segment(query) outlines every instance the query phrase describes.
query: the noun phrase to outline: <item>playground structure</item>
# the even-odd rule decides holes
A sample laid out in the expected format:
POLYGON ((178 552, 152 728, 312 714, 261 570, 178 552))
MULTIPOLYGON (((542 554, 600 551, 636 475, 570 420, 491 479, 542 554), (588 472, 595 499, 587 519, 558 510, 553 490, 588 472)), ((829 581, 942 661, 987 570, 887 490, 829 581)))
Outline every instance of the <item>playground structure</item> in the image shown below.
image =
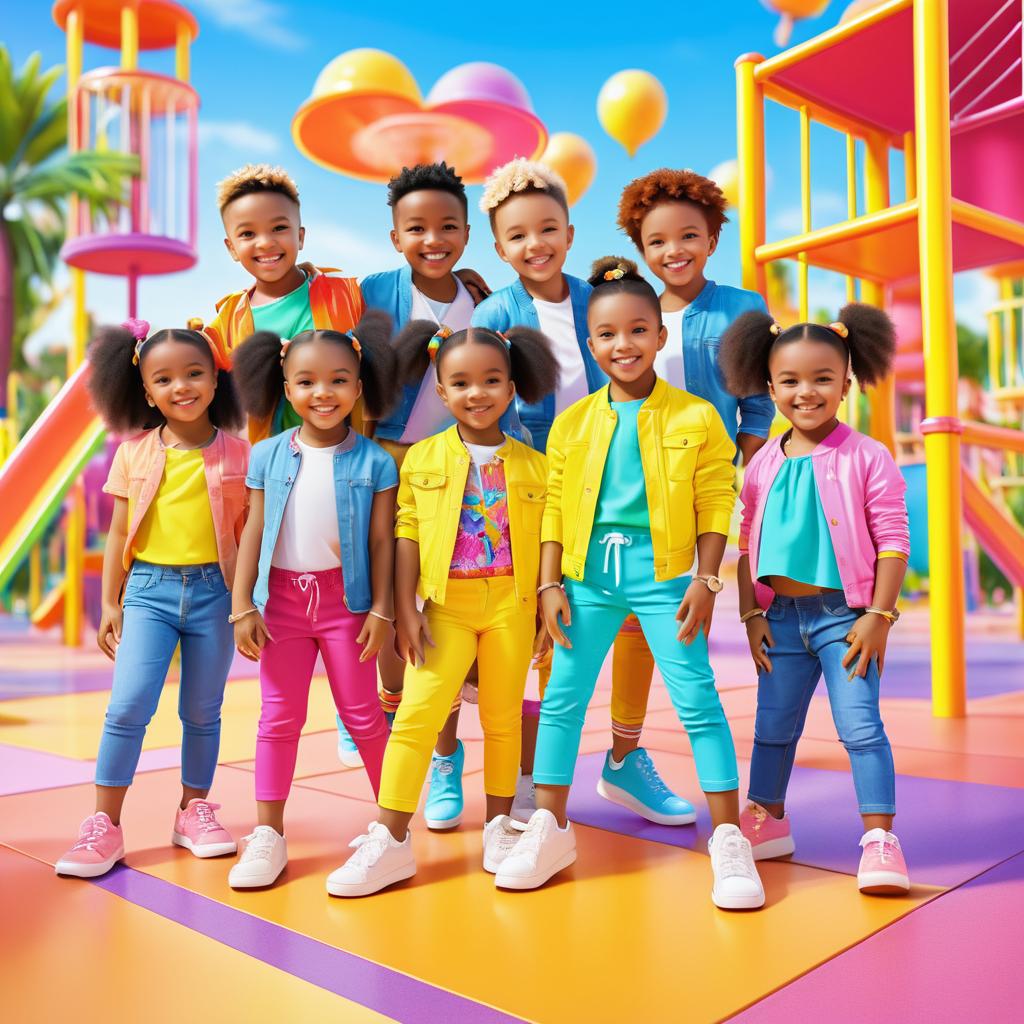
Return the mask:
MULTIPOLYGON (((809 268, 817 267, 847 276, 847 295, 891 310, 902 335, 894 376, 870 393, 870 433, 896 450, 896 387, 913 390, 923 381, 925 418, 918 424, 926 456, 933 710, 937 716, 960 717, 966 711, 965 611, 962 523, 965 519, 993 559, 1019 590, 1024 584, 1024 536, 1001 498, 994 498, 964 467, 962 449, 971 445, 1001 453, 1005 466, 1015 467, 1024 448, 1024 392, 1019 375, 1021 304, 1008 286, 990 320, 989 358, 992 392, 1013 427, 961 420, 958 407, 958 365, 952 277, 959 271, 994 268, 1011 282, 1024 260, 1024 198, 1017 172, 1024 154, 1024 81, 1022 77, 1022 7, 1011 0, 891 0, 771 59, 749 53, 736 60, 741 250, 744 286, 766 292, 766 267, 779 259, 797 261, 800 318, 809 317, 809 268), (793 109, 799 114, 802 229, 797 235, 766 241, 765 101, 793 109), (847 219, 824 227, 811 224, 811 126, 813 122, 842 133, 847 143, 847 219), (892 201, 890 154, 901 150, 906 171, 903 201, 892 201), (858 200, 858 151, 863 150, 863 198, 858 200), (885 75, 878 75, 877 54, 886 54, 885 75)), ((1001 495, 1021 481, 1012 473, 999 473, 1001 495)))

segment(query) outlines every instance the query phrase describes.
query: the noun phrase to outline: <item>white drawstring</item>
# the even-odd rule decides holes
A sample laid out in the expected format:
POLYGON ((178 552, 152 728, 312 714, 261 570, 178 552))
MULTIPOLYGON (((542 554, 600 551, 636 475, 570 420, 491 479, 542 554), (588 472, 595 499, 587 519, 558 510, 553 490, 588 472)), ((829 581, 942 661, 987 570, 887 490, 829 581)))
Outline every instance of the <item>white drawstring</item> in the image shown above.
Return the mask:
POLYGON ((631 546, 633 539, 619 532, 608 532, 598 543, 605 546, 605 551, 603 571, 606 575, 609 570, 609 558, 614 548, 615 587, 619 588, 620 584, 621 558, 620 554, 621 548, 631 546))
POLYGON ((317 622, 317 616, 320 600, 320 593, 318 579, 314 573, 304 573, 292 580, 293 584, 297 585, 302 593, 311 592, 307 606, 307 615, 313 622, 317 622))

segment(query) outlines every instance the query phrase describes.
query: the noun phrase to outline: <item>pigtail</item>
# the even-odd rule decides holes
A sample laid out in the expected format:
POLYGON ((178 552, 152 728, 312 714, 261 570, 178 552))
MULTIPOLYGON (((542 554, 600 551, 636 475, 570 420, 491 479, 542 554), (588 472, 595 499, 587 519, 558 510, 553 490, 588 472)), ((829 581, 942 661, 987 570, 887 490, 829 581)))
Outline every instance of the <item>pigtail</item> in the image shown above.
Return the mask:
POLYGON ((284 392, 284 380, 281 362, 282 339, 271 331, 257 331, 242 342, 233 353, 233 378, 242 407, 248 415, 257 418, 266 418, 274 413, 284 392))
POLYGON ((744 397, 764 393, 769 376, 769 355, 778 335, 778 326, 769 314, 755 310, 743 313, 733 321, 722 336, 719 355, 719 366, 725 378, 727 390, 735 396, 744 397))
POLYGON ((870 385, 877 383, 890 373, 896 349, 895 329, 889 316, 879 308, 865 303, 849 303, 840 311, 839 320, 833 328, 841 333, 840 326, 846 330, 846 341, 850 355, 852 372, 860 383, 870 385))
POLYGON ((560 375, 558 360, 553 353, 551 343, 547 337, 540 332, 524 326, 517 326, 505 331, 511 367, 511 376, 519 396, 528 404, 535 404, 558 389, 560 375))
POLYGON ((393 407, 401 388, 396 355, 391 343, 392 320, 381 310, 367 310, 355 328, 348 336, 358 341, 360 360, 360 377, 363 387, 363 402, 368 418, 380 419, 393 407))
POLYGON ((148 404, 138 366, 133 361, 137 339, 125 326, 107 326, 100 328, 90 344, 88 353, 91 370, 88 385, 94 407, 111 431, 118 434, 128 435, 159 426, 164 421, 158 410, 148 404))
POLYGON ((421 382, 432 360, 428 347, 430 341, 438 331, 438 325, 432 321, 421 319, 408 322, 398 335, 393 344, 394 351, 397 361, 397 376, 402 386, 421 382))

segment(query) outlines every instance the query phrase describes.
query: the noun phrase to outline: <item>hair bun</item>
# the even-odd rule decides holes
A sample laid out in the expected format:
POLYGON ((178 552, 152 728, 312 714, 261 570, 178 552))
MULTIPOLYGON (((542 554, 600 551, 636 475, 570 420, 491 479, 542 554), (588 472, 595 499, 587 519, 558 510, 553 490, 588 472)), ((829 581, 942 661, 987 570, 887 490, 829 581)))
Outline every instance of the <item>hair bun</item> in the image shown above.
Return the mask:
POLYGON ((609 281, 627 279, 643 279, 639 273, 637 264, 633 261, 623 257, 613 256, 605 256, 594 261, 588 281, 594 287, 609 281))

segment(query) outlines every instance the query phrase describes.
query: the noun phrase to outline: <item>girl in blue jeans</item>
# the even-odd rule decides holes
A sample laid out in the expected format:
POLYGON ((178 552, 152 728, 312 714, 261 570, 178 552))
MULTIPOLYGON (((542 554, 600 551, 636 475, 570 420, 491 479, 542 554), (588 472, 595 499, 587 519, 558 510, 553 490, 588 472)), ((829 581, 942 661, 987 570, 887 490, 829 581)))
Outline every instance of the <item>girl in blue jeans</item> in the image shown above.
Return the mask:
POLYGON ((77 842, 56 864, 57 873, 91 878, 107 872, 125 853, 120 817, 124 798, 136 770, 147 726, 155 711, 175 648, 181 647, 179 714, 182 724, 182 791, 171 840, 202 858, 235 852, 236 844, 215 818, 216 805, 207 801, 218 757, 221 703, 233 651, 230 588, 246 506, 245 475, 249 445, 225 430, 237 430, 244 420, 222 354, 204 334, 190 330, 163 330, 151 335, 145 321, 133 320, 101 332, 90 348, 90 388, 94 404, 111 430, 131 438, 119 446, 104 490, 114 496, 114 509, 106 544, 102 582, 102 615, 97 639, 101 650, 114 661, 114 677, 96 765, 96 810, 82 824, 77 842))

